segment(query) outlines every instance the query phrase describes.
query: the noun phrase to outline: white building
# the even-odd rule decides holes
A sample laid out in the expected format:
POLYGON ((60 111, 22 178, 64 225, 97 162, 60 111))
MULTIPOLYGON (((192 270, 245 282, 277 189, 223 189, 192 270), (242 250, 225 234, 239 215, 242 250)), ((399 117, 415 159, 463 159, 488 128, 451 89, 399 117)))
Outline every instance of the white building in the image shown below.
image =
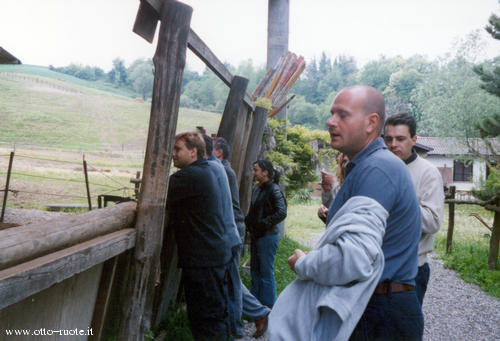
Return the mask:
POLYGON ((437 167, 443 176, 443 181, 445 186, 456 186, 457 192, 467 193, 473 188, 479 186, 479 181, 481 178, 485 179, 490 172, 485 161, 471 154, 467 146, 458 143, 455 139, 451 138, 424 137, 418 136, 417 140, 416 149, 419 154, 437 167), (463 161, 464 156, 471 161, 463 161))

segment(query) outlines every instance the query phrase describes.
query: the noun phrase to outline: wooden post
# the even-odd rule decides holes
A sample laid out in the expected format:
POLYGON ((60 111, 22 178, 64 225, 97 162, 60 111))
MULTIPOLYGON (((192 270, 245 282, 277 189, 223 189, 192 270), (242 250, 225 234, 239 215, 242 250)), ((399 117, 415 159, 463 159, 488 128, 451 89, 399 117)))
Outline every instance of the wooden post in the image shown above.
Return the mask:
MULTIPOLYGON (((499 253, 500 235, 500 212, 495 211, 494 216, 493 227, 491 236, 490 241, 489 253, 488 262, 488 266, 489 270, 497 270, 497 261, 499 253)), ((500 207, 500 200, 498 197, 495 202, 496 207, 500 207)))
POLYGON ((14 155, 14 152, 11 152, 10 155, 8 168, 6 182, 4 191, 4 195, 2 207, 2 212, 0 218, 0 222, 4 222, 3 221, 5 213, 7 200, 9 188, 10 178, 12 167, 14 155))
POLYGON ((243 100, 248 84, 248 79, 238 76, 233 76, 232 82, 219 128, 217 136, 225 138, 231 148, 234 148, 235 134, 235 129, 238 124, 237 122, 242 119, 239 117, 240 109, 243 105, 243 100))
MULTIPOLYGON (((239 157, 239 163, 237 168, 234 168, 237 176, 237 180, 240 187, 241 188, 241 183, 244 172, 245 162, 248 149, 248 142, 253 121, 254 116, 253 111, 249 110, 246 116, 246 120, 242 134, 241 141, 241 146, 240 148, 241 154, 239 157)), ((241 194, 241 189, 240 191, 241 194)), ((241 200, 240 203, 241 205, 241 200)))
MULTIPOLYGON (((267 52, 267 69, 274 67, 280 57, 288 52, 289 24, 289 0, 268 0, 268 29, 267 52)), ((278 119, 286 119, 286 107, 276 115, 278 119)))
POLYGON ((85 179, 86 189, 88 204, 89 211, 93 210, 92 209, 92 206, 90 193, 87 168, 87 163, 85 159, 85 155, 83 155, 83 168, 85 179))
MULTIPOLYGON (((454 225, 454 221, 455 213, 454 215, 455 207, 455 203, 449 203, 449 219, 447 236, 446 247, 446 253, 448 253, 451 251, 453 235, 454 225)), ((456 187, 451 185, 450 190, 450 199, 455 199, 455 195, 456 187)))
POLYGON ((88 339, 92 341, 98 341, 102 339, 103 335, 106 318, 111 297, 112 287, 114 282, 118 261, 118 256, 110 259, 103 263, 103 267, 101 273, 101 277, 93 314, 91 325, 93 329, 93 333, 88 339))
POLYGON ((238 120, 235 129, 235 137, 230 158, 231 167, 232 167, 237 177, 238 185, 241 178, 241 170, 242 164, 241 160, 244 159, 246 151, 245 137, 246 133, 245 129, 249 116, 251 116, 251 110, 245 105, 240 108, 238 116, 238 120))
POLYGON ((245 216, 248 211, 250 204, 252 186, 253 182, 252 169, 253 164, 256 160, 261 146, 265 126, 267 119, 268 109, 261 107, 256 107, 253 116, 253 120, 251 129, 249 133, 249 137, 247 145, 247 150, 244 163, 240 185, 240 206, 245 216))
POLYGON ((180 2, 174 1, 164 1, 160 17, 161 23, 157 48, 153 59, 155 67, 154 85, 149 128, 141 189, 139 197, 136 227, 137 233, 137 240, 133 261, 131 265, 131 274, 123 307, 123 317, 120 323, 118 340, 142 340, 145 334, 150 330, 152 310, 156 279, 158 278, 159 262, 165 216, 165 208, 169 174, 176 127, 177 123, 182 77, 186 59, 186 50, 192 12, 192 8, 180 2))

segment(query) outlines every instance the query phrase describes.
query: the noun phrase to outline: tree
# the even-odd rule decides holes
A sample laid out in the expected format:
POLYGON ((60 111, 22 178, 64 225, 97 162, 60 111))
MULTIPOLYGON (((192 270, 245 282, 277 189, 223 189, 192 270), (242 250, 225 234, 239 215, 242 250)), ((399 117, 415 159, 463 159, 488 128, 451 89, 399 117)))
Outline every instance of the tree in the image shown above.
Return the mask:
POLYGON ((128 80, 132 85, 135 91, 141 94, 143 100, 146 100, 148 96, 150 96, 153 88, 154 78, 154 67, 153 63, 151 59, 145 60, 140 59, 133 62, 127 71, 128 73, 128 80))
POLYGON ((128 84, 127 75, 127 71, 124 64, 124 60, 119 58, 117 58, 113 60, 113 66, 112 70, 108 73, 108 77, 107 77, 109 82, 118 86, 125 86, 128 84))
POLYGON ((387 58, 383 56, 379 60, 370 62, 365 65, 361 71, 360 80, 362 84, 371 86, 377 89, 382 92, 389 86, 390 80, 391 75, 395 72, 400 69, 403 64, 403 59, 399 57, 393 58, 387 58))

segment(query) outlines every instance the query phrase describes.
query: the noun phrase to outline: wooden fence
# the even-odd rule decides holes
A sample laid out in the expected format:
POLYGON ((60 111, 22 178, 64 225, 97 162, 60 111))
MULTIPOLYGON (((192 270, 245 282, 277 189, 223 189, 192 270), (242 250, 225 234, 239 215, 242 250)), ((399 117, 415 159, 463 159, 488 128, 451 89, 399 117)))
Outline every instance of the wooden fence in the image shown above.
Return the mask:
MULTIPOLYGON (((134 31, 150 41, 160 21, 157 51, 154 56, 155 73, 150 122, 141 187, 137 204, 130 202, 55 220, 50 223, 25 225, 0 231, 0 331, 11 328, 66 330, 78 329, 81 333, 77 340, 100 340, 104 328, 110 299, 114 291, 120 291, 122 302, 118 340, 142 340, 147 332, 158 324, 178 290, 180 275, 177 265, 177 253, 172 231, 165 229, 165 206, 173 145, 178 114, 180 93, 187 48, 191 49, 230 89, 217 135, 226 138, 233 150, 231 162, 239 181, 241 204, 245 213, 248 209, 252 182, 251 166, 259 150, 267 117, 267 109, 255 107, 247 91, 248 80, 232 74, 190 27, 192 8, 177 1, 141 0, 134 31)), ((49 339, 62 340, 65 336, 53 335, 49 339)), ((18 341, 31 337, 18 337, 18 341)))
POLYGON ((479 217, 477 217, 491 232, 488 262, 488 268, 491 270, 495 270, 499 253, 500 237, 500 193, 498 193, 496 197, 489 201, 471 200, 466 200, 456 199, 456 187, 452 185, 446 193, 445 198, 445 203, 449 205, 449 214, 446 247, 446 253, 451 252, 452 248, 453 237, 455 221, 455 205, 461 204, 476 205, 484 207, 486 209, 494 212, 493 226, 489 226, 479 217))

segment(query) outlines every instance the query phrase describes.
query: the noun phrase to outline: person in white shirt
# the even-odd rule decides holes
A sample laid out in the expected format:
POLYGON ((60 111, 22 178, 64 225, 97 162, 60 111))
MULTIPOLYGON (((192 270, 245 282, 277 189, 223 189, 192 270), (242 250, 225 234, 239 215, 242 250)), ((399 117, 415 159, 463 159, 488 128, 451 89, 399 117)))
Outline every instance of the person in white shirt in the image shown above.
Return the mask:
POLYGON ((422 305, 430 275, 430 268, 428 262, 428 254, 433 251, 434 235, 439 229, 441 225, 444 207, 444 194, 442 178, 440 173, 437 168, 428 161, 418 156, 416 152, 413 148, 417 140, 416 129, 416 123, 413 117, 407 113, 399 113, 389 117, 385 122, 384 133, 384 140, 388 148, 392 152, 407 164, 413 181, 421 210, 422 220, 422 235, 418 247, 418 273, 416 279, 416 290, 419 301, 422 305))

